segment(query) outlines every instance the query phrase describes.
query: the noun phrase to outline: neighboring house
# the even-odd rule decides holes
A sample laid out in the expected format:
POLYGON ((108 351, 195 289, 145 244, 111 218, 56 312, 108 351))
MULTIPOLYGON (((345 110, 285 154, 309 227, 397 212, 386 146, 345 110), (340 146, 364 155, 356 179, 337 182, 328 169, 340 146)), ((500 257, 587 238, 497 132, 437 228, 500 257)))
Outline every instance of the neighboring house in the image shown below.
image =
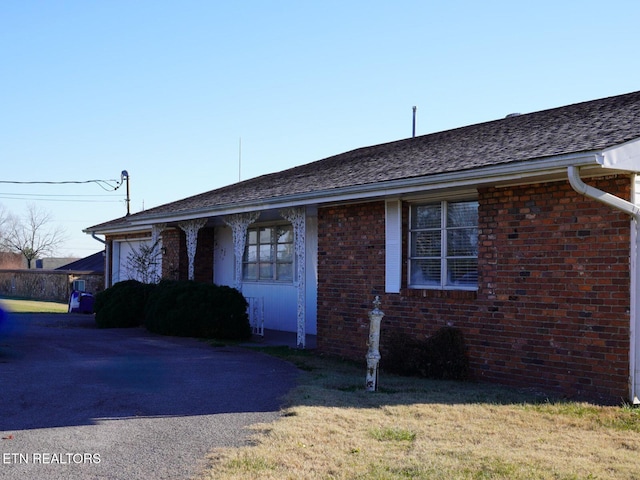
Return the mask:
POLYGON ((156 245, 162 277, 194 279, 235 286, 249 297, 263 300, 265 327, 298 332, 298 346, 304 346, 306 334, 316 334, 319 351, 365 361, 369 314, 375 294, 380 296, 384 313, 381 345, 392 330, 425 337, 446 324, 460 328, 466 340, 473 375, 476 379, 557 391, 568 396, 614 402, 624 399, 637 403, 640 395, 640 313, 638 306, 640 272, 637 249, 640 191, 635 172, 640 172, 640 92, 587 102, 359 149, 277 173, 265 175, 88 228, 87 233, 104 235, 107 247, 107 286, 128 277, 127 256, 141 245, 156 245))
POLYGON ((55 270, 63 266, 78 260, 78 257, 48 257, 46 258, 42 258, 36 259, 32 264, 32 268, 40 269, 45 270, 55 270))
POLYGON ((61 263, 56 260, 44 265, 50 267, 46 269, 40 268, 27 269, 26 267, 15 269, 0 268, 0 295, 27 298, 37 300, 63 302, 68 302, 73 289, 90 292, 94 294, 103 290, 105 285, 104 268, 105 259, 104 252, 99 252, 86 258, 74 261, 53 269, 50 264, 61 263))
POLYGON ((85 271, 97 273, 103 273, 105 270, 105 251, 100 251, 86 257, 68 262, 54 269, 57 270, 66 270, 85 271))
POLYGON ((105 271, 105 251, 100 251, 88 256, 74 261, 61 266, 54 270, 68 273, 68 279, 70 292, 76 291, 98 293, 104 289, 105 281, 104 275, 105 271))
POLYGON ((56 273, 66 273, 68 293, 66 298, 70 301, 70 298, 74 291, 96 294, 105 289, 105 251, 103 250, 83 258, 70 262, 55 269, 56 273))
POLYGON ((19 253, 8 252, 4 252, 0 251, 0 269, 17 269, 26 268, 26 261, 23 255, 19 253))

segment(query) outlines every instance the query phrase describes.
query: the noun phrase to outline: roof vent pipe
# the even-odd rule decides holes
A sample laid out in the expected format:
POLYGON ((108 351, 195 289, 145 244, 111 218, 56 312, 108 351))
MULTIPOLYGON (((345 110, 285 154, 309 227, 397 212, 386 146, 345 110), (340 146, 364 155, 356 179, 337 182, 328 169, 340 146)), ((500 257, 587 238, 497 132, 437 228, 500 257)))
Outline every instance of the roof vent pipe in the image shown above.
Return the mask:
POLYGON ((416 115, 417 107, 415 106, 412 107, 413 113, 412 132, 412 138, 415 138, 416 134, 416 115))

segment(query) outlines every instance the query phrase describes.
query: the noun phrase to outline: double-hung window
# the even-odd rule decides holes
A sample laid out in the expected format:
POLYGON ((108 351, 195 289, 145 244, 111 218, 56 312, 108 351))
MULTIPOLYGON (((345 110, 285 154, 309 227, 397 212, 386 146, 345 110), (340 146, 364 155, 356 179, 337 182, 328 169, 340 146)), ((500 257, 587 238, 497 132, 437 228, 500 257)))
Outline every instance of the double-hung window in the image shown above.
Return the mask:
POLYGON ((248 228, 243 263, 243 281, 268 281, 289 282, 293 281, 293 262, 294 256, 293 229, 291 224, 275 225, 248 228))
POLYGON ((412 205, 410 214, 409 247, 409 286, 413 288, 449 288, 472 289, 477 288, 478 226, 478 205, 477 201, 455 202, 442 202, 412 205))

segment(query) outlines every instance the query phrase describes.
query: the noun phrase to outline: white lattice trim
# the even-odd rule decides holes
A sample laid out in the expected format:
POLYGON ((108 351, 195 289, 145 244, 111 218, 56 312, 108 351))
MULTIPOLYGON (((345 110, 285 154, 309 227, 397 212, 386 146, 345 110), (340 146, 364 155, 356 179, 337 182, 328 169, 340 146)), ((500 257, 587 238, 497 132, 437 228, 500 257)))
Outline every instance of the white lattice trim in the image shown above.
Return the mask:
POLYGON ((305 348, 306 330, 306 290, 305 281, 306 275, 305 271, 306 261, 306 211, 304 207, 281 209, 280 215, 291 223, 294 230, 294 234, 296 261, 296 273, 294 283, 297 290, 297 344, 298 348, 305 348))
POLYGON ((248 226, 256 221, 260 217, 260 212, 249 212, 251 213, 236 214, 225 216, 222 218, 225 223, 232 228, 235 259, 235 288, 240 292, 242 288, 242 265, 246 241, 246 234, 248 226))
POLYGON ((188 260, 188 280, 194 280, 194 265, 197 243, 198 231, 207 223, 207 219, 196 219, 188 221, 181 222, 177 225, 186 233, 186 241, 188 260))

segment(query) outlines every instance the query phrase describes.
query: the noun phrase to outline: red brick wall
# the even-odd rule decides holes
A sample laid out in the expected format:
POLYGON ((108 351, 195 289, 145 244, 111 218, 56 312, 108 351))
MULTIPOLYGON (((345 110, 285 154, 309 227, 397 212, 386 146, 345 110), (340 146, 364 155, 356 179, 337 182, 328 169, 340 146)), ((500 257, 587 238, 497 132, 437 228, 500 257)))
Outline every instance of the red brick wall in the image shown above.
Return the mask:
POLYGON ((319 349, 331 354, 347 357, 364 358, 368 333, 368 321, 367 312, 373 308, 371 303, 375 295, 384 293, 385 245, 385 213, 384 202, 371 203, 324 208, 318 210, 318 307, 317 336, 319 349))
MULTIPOLYGON (((478 292, 423 290, 407 289, 405 283, 400 294, 384 294, 384 202, 319 208, 318 275, 318 348, 325 353, 364 360, 368 330, 368 314, 374 295, 380 294, 384 311, 382 349, 385 335, 396 329, 418 336, 427 336, 448 323, 461 329, 467 342, 473 375, 478 379, 551 390, 574 396, 614 401, 627 396, 629 329, 629 218, 623 214, 575 193, 566 182, 518 187, 482 189, 479 193, 479 286, 478 292)), ((599 188, 625 198, 629 196, 629 178, 619 177, 589 182, 599 188)), ((408 204, 404 204, 404 259, 406 255, 406 233, 408 204)))
POLYGON ((194 280, 201 282, 213 283, 213 264, 214 258, 213 254, 214 244, 214 228, 203 228, 198 231, 197 245, 194 266, 194 280))
POLYGON ((166 249, 166 253, 163 255, 162 264, 162 278, 173 280, 177 280, 181 278, 181 270, 184 270, 186 279, 186 266, 182 266, 187 262, 186 249, 186 242, 184 233, 179 228, 170 228, 161 232, 162 242, 162 247, 166 249))
MULTIPOLYGON (((481 190, 480 225, 480 277, 482 281, 478 294, 481 309, 477 325, 465 327, 476 373, 479 377, 522 385, 536 385, 561 391, 571 396, 608 397, 612 400, 627 396, 629 333, 629 264, 630 220, 627 216, 605 205, 577 194, 566 182, 515 188, 481 190)), ((588 182, 596 187, 624 198, 629 198, 629 178, 621 177, 588 182)))
MULTIPOLYGON (((184 280, 188 279, 188 260, 186 248, 186 234, 180 228, 173 228, 162 231, 162 243, 164 248, 166 248, 166 253, 163 259, 163 278, 184 280)), ((203 228, 198 231, 198 239, 194 264, 194 280, 202 282, 213 282, 213 262, 214 232, 214 228, 203 228)))

